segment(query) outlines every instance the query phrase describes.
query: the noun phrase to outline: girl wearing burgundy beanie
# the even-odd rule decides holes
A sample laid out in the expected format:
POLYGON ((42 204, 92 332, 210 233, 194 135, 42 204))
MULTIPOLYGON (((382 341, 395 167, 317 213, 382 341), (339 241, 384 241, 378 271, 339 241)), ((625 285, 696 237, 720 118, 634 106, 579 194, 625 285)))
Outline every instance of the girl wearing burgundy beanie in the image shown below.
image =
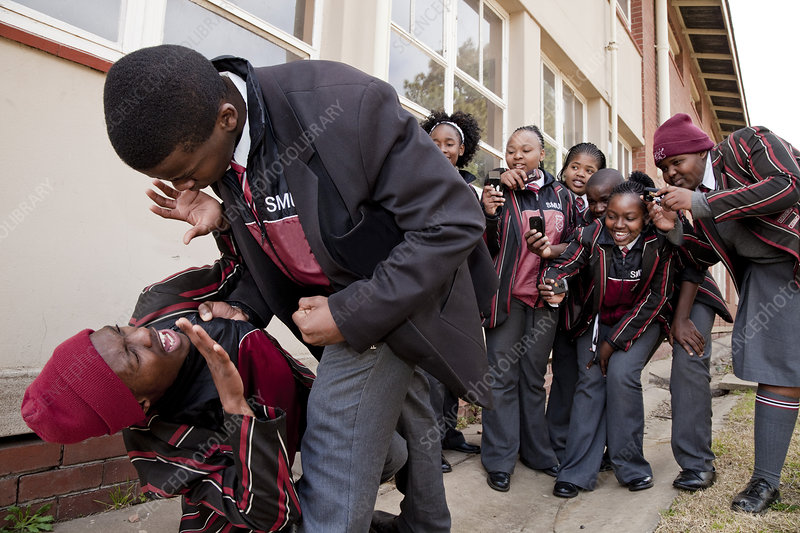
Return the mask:
POLYGON ((684 114, 677 114, 660 126, 654 134, 654 158, 668 185, 662 192, 662 207, 673 211, 684 210, 692 213, 694 234, 685 236, 684 247, 698 264, 711 265, 721 260, 732 276, 739 293, 739 302, 732 335, 733 370, 738 378, 759 383, 755 411, 755 464, 751 481, 731 502, 734 510, 756 513, 765 512, 779 497, 780 474, 791 439, 800 403, 800 368, 794 355, 800 339, 796 321, 800 308, 798 277, 800 258, 800 178, 799 153, 786 141, 764 127, 754 126, 736 130, 717 146, 684 114))

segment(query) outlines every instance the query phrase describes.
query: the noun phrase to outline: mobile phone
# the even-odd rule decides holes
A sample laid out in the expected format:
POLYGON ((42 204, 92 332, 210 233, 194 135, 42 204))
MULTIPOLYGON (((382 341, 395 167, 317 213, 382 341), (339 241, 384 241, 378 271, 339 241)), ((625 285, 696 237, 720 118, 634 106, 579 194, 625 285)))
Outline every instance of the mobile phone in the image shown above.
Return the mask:
POLYGON ((529 226, 531 230, 535 230, 544 235, 544 222, 541 216, 529 216, 529 226))
POLYGON ((662 199, 660 196, 654 196, 660 190, 657 188, 649 187, 645 187, 644 201, 651 202, 660 203, 662 199))
POLYGON ((491 185, 496 191, 500 192, 501 188, 501 180, 500 175, 502 174, 498 171, 489 171, 488 176, 486 183, 487 185, 491 185))
POLYGON ((567 288, 566 281, 562 279, 551 284, 553 294, 559 294, 567 292, 567 288))

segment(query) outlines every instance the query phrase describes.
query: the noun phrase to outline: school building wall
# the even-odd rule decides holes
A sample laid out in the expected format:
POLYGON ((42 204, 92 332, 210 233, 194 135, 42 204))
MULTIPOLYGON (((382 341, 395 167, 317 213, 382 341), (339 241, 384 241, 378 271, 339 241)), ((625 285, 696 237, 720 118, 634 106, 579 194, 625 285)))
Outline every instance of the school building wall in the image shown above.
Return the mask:
MULTIPOLYGON (((187 225, 161 220, 147 210, 150 202, 143 193, 150 181, 121 163, 107 141, 102 106, 104 71, 110 62, 78 54, 69 49, 3 25, 0 11, 0 144, 0 162, 4 194, 0 196, 0 297, 4 304, 0 314, 4 327, 0 353, 0 467, 0 508, 16 503, 58 503, 57 518, 66 518, 98 509, 67 503, 103 499, 85 494, 123 484, 132 471, 125 468, 119 436, 87 441, 82 459, 70 459, 70 448, 46 445, 31 435, 18 414, 23 390, 37 374, 59 342, 83 328, 126 323, 141 288, 178 270, 211 262, 219 255, 210 239, 197 239, 186 247, 180 242, 187 225), (65 476, 93 475, 68 487, 61 494, 31 489, 43 480, 56 487, 65 476), (40 457, 31 464, 14 467, 15 456, 40 457), (113 468, 124 469, 124 475, 108 473, 113 468)), ((617 120, 618 137, 632 152, 632 167, 657 176, 652 160, 652 135, 658 123, 653 0, 631 0, 630 22, 620 13, 614 0, 500 0, 490 2, 506 19, 504 66, 507 70, 504 138, 522 124, 542 124, 542 67, 546 63, 578 94, 585 106, 585 139, 609 153, 611 121, 617 120), (617 117, 612 117, 610 23, 616 24, 618 72, 617 117)), ((389 71, 391 3, 387 1, 317 0, 319 35, 316 58, 342 61, 384 79, 389 71)), ((686 54, 670 67, 671 112, 686 111, 708 131, 711 117, 706 98, 692 101, 690 57, 686 54)), ((277 323, 269 328, 291 352, 302 353, 306 350, 277 323)), ((457 0, 441 0, 441 7, 448 10, 457 0)))

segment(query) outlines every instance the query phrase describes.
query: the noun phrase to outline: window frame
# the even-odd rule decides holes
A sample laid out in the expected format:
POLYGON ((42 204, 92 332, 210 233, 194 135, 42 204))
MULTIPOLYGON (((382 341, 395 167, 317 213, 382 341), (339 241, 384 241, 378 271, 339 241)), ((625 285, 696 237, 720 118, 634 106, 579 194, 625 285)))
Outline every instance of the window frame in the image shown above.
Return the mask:
MULTIPOLYGON (((7 24, 31 35, 45 39, 111 63, 128 53, 143 47, 162 44, 167 4, 167 0, 124 0, 120 16, 118 41, 110 41, 87 31, 18 3, 12 0, 0 0, 0 23, 7 24)), ((212 14, 223 18, 303 58, 316 59, 320 56, 319 45, 321 33, 323 1, 313 0, 312 32, 310 44, 224 0, 187 0, 207 10, 212 14)))
MULTIPOLYGON (((389 17, 389 35, 394 32, 407 42, 409 46, 415 46, 444 69, 443 108, 448 114, 454 112, 456 76, 490 102, 502 110, 501 127, 502 135, 500 140, 501 146, 495 147, 481 139, 478 147, 502 161, 504 160, 504 147, 508 116, 508 56, 510 19, 508 14, 495 0, 479 0, 479 32, 482 31, 483 14, 486 4, 500 18, 502 25, 501 83, 502 91, 499 95, 488 89, 478 80, 457 66, 457 54, 458 50, 456 26, 458 2, 454 1, 449 9, 445 5, 443 24, 443 52, 439 54, 424 42, 413 35, 415 20, 413 13, 413 0, 409 31, 401 27, 389 17)), ((426 117, 432 111, 402 95, 398 94, 401 104, 419 117, 426 117)), ((483 76, 483 48, 479 34, 479 77, 483 76)), ((391 59, 391 45, 387 49, 385 78, 388 77, 388 70, 391 59)))
POLYGON ((564 144, 564 128, 563 85, 566 84, 572 91, 574 96, 582 105, 582 115, 581 120, 582 136, 578 142, 587 142, 587 98, 571 83, 567 79, 551 60, 543 54, 540 69, 540 111, 541 123, 539 127, 546 142, 556 147, 554 176, 563 164, 564 158, 571 147, 564 144), (554 74, 555 92, 555 118, 556 136, 560 138, 559 142, 545 131, 544 122, 545 93, 544 88, 545 79, 543 74, 546 67, 554 74))

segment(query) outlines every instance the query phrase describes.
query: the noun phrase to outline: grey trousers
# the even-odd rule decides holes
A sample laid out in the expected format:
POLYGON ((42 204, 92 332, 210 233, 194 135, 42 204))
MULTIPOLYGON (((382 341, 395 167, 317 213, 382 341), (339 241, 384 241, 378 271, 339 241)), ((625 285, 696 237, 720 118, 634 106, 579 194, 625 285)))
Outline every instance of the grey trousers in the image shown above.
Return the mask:
POLYGON ((407 442, 408 461, 397 475, 398 488, 405 494, 398 525, 403 532, 450 532, 450 517, 446 501, 441 470, 441 447, 430 402, 427 381, 413 366, 396 356, 386 344, 379 344, 377 348, 358 353, 345 343, 325 347, 309 399, 307 428, 302 441, 301 454, 303 474, 297 485, 303 517, 299 531, 307 533, 329 532, 368 533, 380 482, 395 428, 407 442))
POLYGON ((430 400, 434 413, 436 419, 442 445, 452 447, 466 442, 463 433, 457 429, 459 401, 446 386, 427 372, 422 371, 423 375, 427 378, 430 388, 430 400))
POLYGON ((670 385, 672 412, 672 433, 671 444, 674 457, 681 469, 689 469, 697 471, 710 471, 713 467, 714 454, 711 449, 712 439, 712 416, 709 366, 712 352, 711 332, 715 316, 714 310, 705 304, 695 302, 691 309, 690 318, 705 340, 705 350, 702 357, 690 356, 680 344, 675 342, 673 346, 670 385))
POLYGON ((546 412, 546 416, 551 444, 559 462, 563 463, 566 450, 566 443, 569 432, 570 417, 575 390, 578 378, 577 359, 577 350, 575 341, 570 339, 566 331, 559 328, 553 345, 551 366, 552 370, 552 380, 546 412))
POLYGON ((543 469, 556 466, 558 461, 552 449, 545 419, 545 403, 544 376, 558 321, 558 309, 547 307, 533 309, 517 300, 512 300, 509 316, 504 323, 486 331, 487 348, 492 379, 493 410, 482 411, 483 432, 481 446, 482 463, 487 472, 499 471, 513 473, 518 452, 521 460, 532 468, 543 469))
MULTIPOLYGON (((586 366, 595 354, 591 351, 592 333, 591 329, 577 339, 577 360, 579 376, 573 401, 565 458, 556 480, 572 483, 586 490, 594 490, 605 446, 607 446, 617 479, 624 484, 639 478, 652 475, 652 469, 643 456, 644 411, 641 384, 641 373, 653 350, 653 346, 661 337, 660 326, 652 323, 627 351, 615 351, 609 362, 607 375, 604 379, 597 363, 587 370, 586 366)), ((601 325, 599 335, 600 340, 604 338, 609 328, 601 325)))

